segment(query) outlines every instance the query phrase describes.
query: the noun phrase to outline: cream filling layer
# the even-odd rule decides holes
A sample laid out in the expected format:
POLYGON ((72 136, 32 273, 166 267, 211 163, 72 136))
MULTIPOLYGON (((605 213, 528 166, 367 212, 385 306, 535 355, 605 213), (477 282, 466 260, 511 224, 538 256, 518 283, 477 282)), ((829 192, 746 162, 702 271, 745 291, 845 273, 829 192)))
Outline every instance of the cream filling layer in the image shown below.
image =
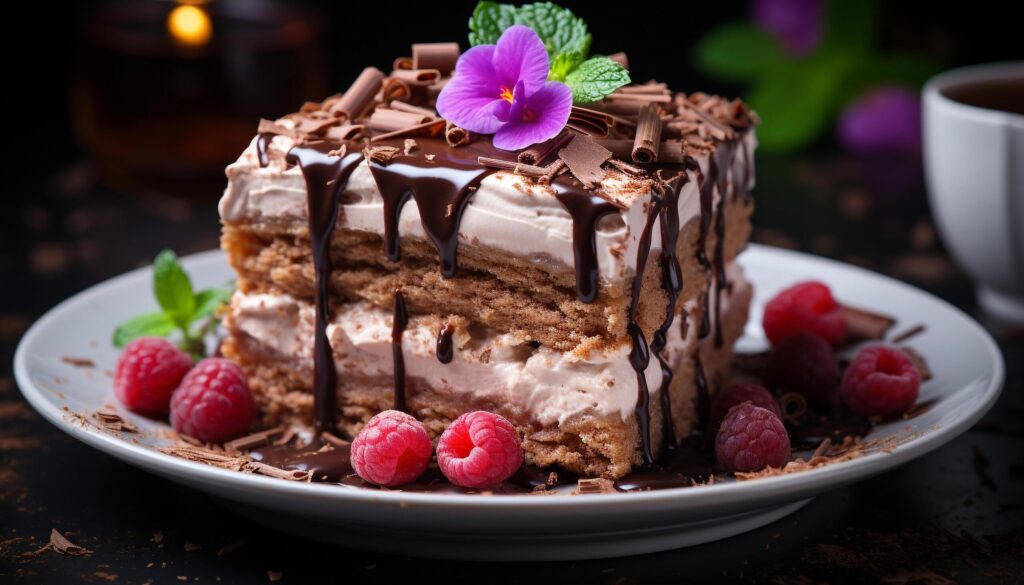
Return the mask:
MULTIPOLYGON (((578 414, 606 415, 615 413, 625 420, 633 415, 637 394, 637 377, 629 362, 629 344, 607 351, 593 351, 585 358, 541 347, 534 348, 517 335, 456 329, 453 338, 454 359, 446 365, 436 359, 437 319, 413 318, 403 334, 402 349, 408 378, 421 380, 435 390, 508 404, 522 409, 543 425, 560 423, 578 414)), ((296 369, 312 371, 314 308, 287 295, 234 293, 226 326, 258 343, 261 350, 294 362, 296 369)), ((340 378, 354 380, 392 376, 392 313, 365 303, 346 304, 327 328, 340 378)), ((686 317, 686 311, 669 328, 666 357, 672 368, 691 358, 698 342, 694 323, 687 327, 685 339, 679 320, 686 317)), ((654 355, 645 373, 652 401, 660 394, 662 375, 654 355)), ((731 264, 728 268, 735 292, 748 285, 738 267, 731 264)), ((697 301, 691 300, 683 307, 691 312, 697 301)), ((729 295, 723 294, 724 315, 729 295)))
MULTIPOLYGON (((517 174, 501 171, 485 177, 465 209, 459 229, 460 243, 493 248, 530 261, 550 271, 569 270, 574 265, 573 220, 549 187, 532 183, 517 174)), ((228 224, 256 224, 294 229, 305 225, 307 216, 306 187, 300 168, 286 167, 279 158, 265 168, 259 166, 254 139, 237 161, 227 167, 228 185, 219 204, 221 220, 228 224)), ((639 241, 647 218, 648 195, 638 193, 629 176, 617 171, 610 171, 598 190, 624 206, 618 213, 605 216, 598 224, 595 237, 600 281, 607 284, 626 282, 634 276, 639 241)), ((339 227, 383 234, 383 201, 365 160, 353 171, 346 188, 346 199, 339 217, 339 227)), ((698 179, 692 171, 679 196, 680 227, 700 214, 698 179)), ((727 177, 747 177, 753 187, 753 154, 757 139, 752 131, 745 134, 741 146, 748 152, 733 157, 734 172, 729 172, 727 177), (749 160, 750 171, 738 167, 749 160)), ((426 238, 416 202, 412 199, 404 207, 399 220, 398 231, 401 236, 426 238)), ((267 149, 286 153, 295 142, 288 136, 274 136, 267 149)), ((652 259, 661 249, 660 228, 655 227, 652 238, 652 259)), ((703 173, 708 174, 709 155, 696 158, 703 173)), ((715 189, 715 202, 720 197, 715 189)))

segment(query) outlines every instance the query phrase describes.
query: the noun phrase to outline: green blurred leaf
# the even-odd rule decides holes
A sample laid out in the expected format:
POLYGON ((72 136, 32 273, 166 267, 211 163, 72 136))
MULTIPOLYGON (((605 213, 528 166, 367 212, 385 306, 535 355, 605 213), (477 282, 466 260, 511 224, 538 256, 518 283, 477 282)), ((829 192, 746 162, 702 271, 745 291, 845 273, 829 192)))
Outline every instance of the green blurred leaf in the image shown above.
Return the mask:
POLYGON ((215 311, 229 300, 233 292, 231 289, 213 288, 201 290, 195 294, 195 309, 191 320, 197 320, 212 315, 215 311))
POLYGON ((568 75, 584 61, 584 57, 581 53, 575 52, 570 53, 558 53, 551 61, 550 69, 548 79, 554 81, 564 81, 568 75))
POLYGON ((190 279, 181 266, 175 254, 170 250, 163 250, 155 259, 153 267, 154 273, 153 286, 154 294, 160 306, 179 327, 186 328, 191 321, 195 308, 195 297, 190 279))
POLYGON ((753 87, 748 100, 751 106, 763 120, 757 131, 760 148, 768 152, 788 151, 804 146, 819 136, 829 124, 840 105, 844 92, 844 82, 857 61, 846 54, 824 54, 774 70, 772 75, 761 78, 753 87))
POLYGON ((597 101, 612 93, 618 88, 630 83, 630 76, 627 70, 618 63, 606 57, 600 56, 595 56, 582 63, 568 74, 565 81, 572 91, 574 104, 583 104, 597 101))
POLYGON ((767 33, 751 24, 745 23, 728 23, 714 29, 700 40, 695 49, 695 64, 702 72, 720 79, 739 82, 752 80, 766 73, 785 61, 775 39, 767 33))
POLYGON ((136 316, 121 324, 115 329, 112 341, 115 347, 119 348, 138 338, 151 336, 156 337, 164 337, 173 331, 176 327, 175 323, 163 312, 153 312, 136 316))
POLYGON ((822 49, 827 52, 843 52, 864 53, 870 51, 874 40, 876 25, 876 3, 872 0, 831 0, 825 4, 825 22, 822 49))

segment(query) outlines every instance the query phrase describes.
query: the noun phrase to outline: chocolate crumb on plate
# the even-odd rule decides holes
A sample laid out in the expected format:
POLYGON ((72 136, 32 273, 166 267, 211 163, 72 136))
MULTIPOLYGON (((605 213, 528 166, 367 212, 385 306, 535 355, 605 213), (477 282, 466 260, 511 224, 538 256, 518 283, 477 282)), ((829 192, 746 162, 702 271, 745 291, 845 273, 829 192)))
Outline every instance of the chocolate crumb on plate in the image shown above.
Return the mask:
POLYGON ((77 367, 81 367, 90 368, 95 367, 95 363, 92 359, 69 356, 62 356, 61 361, 67 364, 77 367))
POLYGON ((49 545, 54 551, 67 556, 88 556, 94 552, 73 543, 56 529, 51 530, 49 545))
POLYGON ((886 333, 896 322, 894 318, 874 311, 843 305, 841 311, 848 327, 848 335, 852 338, 858 340, 880 340, 884 338, 886 333))
POLYGON ((601 494, 605 494, 616 493, 613 481, 603 478, 582 478, 578 480, 576 489, 572 493, 572 495, 601 494))
POLYGON ((138 433, 140 428, 125 419, 111 407, 105 407, 95 411, 92 416, 97 422, 99 426, 107 430, 117 432, 138 433))

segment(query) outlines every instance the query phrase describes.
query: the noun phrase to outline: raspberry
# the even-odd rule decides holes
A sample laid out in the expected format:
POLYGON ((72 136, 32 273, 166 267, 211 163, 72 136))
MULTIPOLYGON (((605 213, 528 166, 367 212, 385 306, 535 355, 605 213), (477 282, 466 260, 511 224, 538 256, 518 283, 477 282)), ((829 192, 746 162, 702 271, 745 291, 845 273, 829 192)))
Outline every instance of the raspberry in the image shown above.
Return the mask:
POLYGON ((408 483, 418 478, 425 470, 432 456, 432 445, 425 426, 411 415, 395 410, 386 410, 372 417, 359 433, 351 445, 351 461, 354 469, 359 476, 368 482, 382 486, 393 487, 408 483))
POLYGON ((778 404, 770 392, 762 386, 752 383, 737 383, 730 386, 725 390, 718 393, 714 398, 710 406, 709 417, 710 429, 712 436, 717 432, 723 419, 732 407, 745 402, 749 402, 757 406, 768 409, 781 419, 781 410, 778 404))
POLYGON ((515 473, 523 462, 523 453, 516 430, 509 421, 498 415, 481 410, 464 414, 456 419, 440 437, 437 447, 437 461, 442 472, 453 484, 470 488, 484 488, 491 487, 503 481, 515 473))
POLYGON ((768 359, 764 374, 766 382, 779 395, 792 391, 801 394, 810 402, 820 405, 831 404, 839 378, 839 371, 837 362, 832 349, 826 341, 814 335, 806 334, 799 334, 784 341, 773 349, 768 359))
POLYGON ((882 345, 874 345, 862 350, 846 369, 842 382, 841 395, 848 408, 855 414, 866 417, 875 416, 886 418, 892 418, 901 414, 911 407, 917 399, 921 377, 916 367, 905 353, 894 347, 882 345))
POLYGON ((715 450, 718 461, 729 471, 757 471, 768 466, 779 468, 787 463, 790 452, 790 445, 787 432, 779 417, 769 410, 747 402, 733 407, 724 418, 715 441, 715 450))
POLYGON ((134 340, 127 344, 117 361, 114 378, 114 389, 116 397, 130 410, 141 414, 158 415, 166 415, 170 407, 171 395, 192 366, 192 358, 163 338, 147 337, 134 340))
POLYGON ((847 326, 839 305, 833 297, 828 287, 820 282, 809 281, 797 284, 780 292, 765 305, 763 320, 763 328, 767 337, 773 344, 777 344, 799 333, 810 333, 820 336, 832 345, 840 343, 846 336, 847 326))
POLYGON ((208 358, 199 362, 184 378, 171 397, 171 421, 174 428, 180 433, 208 442, 220 443, 235 438, 252 426, 256 413, 256 407, 242 370, 235 364, 223 358, 208 358))

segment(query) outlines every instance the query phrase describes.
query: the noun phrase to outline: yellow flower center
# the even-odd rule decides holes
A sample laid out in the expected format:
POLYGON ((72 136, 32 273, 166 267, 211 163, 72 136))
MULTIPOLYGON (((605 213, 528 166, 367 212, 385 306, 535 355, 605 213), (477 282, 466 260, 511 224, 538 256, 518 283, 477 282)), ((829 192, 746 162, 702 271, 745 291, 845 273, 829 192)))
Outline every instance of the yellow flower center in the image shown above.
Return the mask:
POLYGON ((513 103, 514 98, 513 91, 507 87, 501 87, 501 91, 499 95, 500 98, 505 100, 509 102, 509 103, 513 103))

